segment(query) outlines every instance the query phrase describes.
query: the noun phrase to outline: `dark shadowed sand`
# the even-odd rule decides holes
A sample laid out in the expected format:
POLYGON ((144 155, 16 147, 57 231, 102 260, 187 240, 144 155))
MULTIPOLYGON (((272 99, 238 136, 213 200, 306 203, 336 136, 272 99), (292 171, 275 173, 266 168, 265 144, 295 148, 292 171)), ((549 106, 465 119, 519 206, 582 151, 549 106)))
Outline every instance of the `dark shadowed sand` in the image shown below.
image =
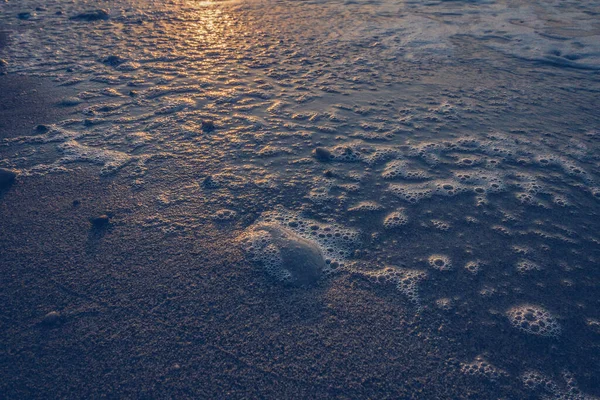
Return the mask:
MULTIPOLYGON (((72 95, 77 92, 66 88, 57 89, 55 84, 46 80, 23 76, 0 74, 0 138, 5 138, 35 134, 34 129, 40 124, 46 124, 58 121, 77 111, 77 107, 57 107, 60 98, 72 95)), ((2 59, 3 48, 8 44, 10 37, 8 33, 0 30, 0 59, 2 59)))
POLYGON ((0 134, 2 138, 21 136, 32 134, 38 124, 44 124, 62 119, 74 112, 74 108, 56 107, 57 95, 68 96, 69 90, 57 90, 52 83, 38 78, 10 75, 0 75, 0 82, 0 118, 0 134))

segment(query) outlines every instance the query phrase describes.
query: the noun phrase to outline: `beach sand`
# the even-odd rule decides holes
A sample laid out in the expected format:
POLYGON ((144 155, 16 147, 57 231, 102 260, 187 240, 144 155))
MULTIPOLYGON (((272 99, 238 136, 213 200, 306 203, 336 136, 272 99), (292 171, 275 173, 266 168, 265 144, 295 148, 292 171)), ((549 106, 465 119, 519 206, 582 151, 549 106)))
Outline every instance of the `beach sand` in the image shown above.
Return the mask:
POLYGON ((449 342, 427 328, 431 322, 416 319, 410 306, 402 306, 393 287, 373 292, 363 282, 347 278, 308 289, 273 285, 244 262, 226 230, 210 224, 190 238, 165 236, 128 223, 137 213, 141 198, 114 179, 98 178, 98 172, 93 166, 70 173, 20 180, 0 195, 0 235, 2 266, 2 353, 0 357, 1 391, 9 398, 181 397, 210 398, 363 398, 376 396, 445 398, 494 397, 476 384, 465 390, 463 379, 449 359, 449 342), (113 216, 108 228, 93 228, 88 219, 106 212, 113 216), (56 320, 45 316, 53 311, 61 314, 56 320))
MULTIPOLYGON (((60 86, 58 80, 13 74, 0 75, 0 140, 38 134, 37 125, 63 122, 73 116, 75 123, 60 126, 73 135, 40 146, 0 146, 0 157, 27 172, 0 193, 0 398, 211 398, 311 399, 315 398, 516 399, 535 398, 520 379, 526 367, 560 376, 569 366, 586 392, 597 393, 597 357, 589 349, 598 339, 578 340, 582 328, 560 339, 528 337, 511 327, 504 313, 505 304, 515 305, 508 295, 492 306, 487 293, 510 293, 503 280, 521 281, 521 275, 490 267, 483 277, 464 271, 459 256, 455 275, 436 270, 427 260, 437 255, 436 238, 446 237, 443 231, 423 230, 424 220, 410 231, 391 234, 395 251, 384 258, 364 256, 372 268, 389 264, 422 270, 435 276, 417 290, 426 302, 419 310, 392 284, 376 284, 352 272, 324 278, 310 287, 293 287, 272 279, 243 252, 236 239, 265 212, 283 204, 299 206, 322 176, 343 172, 342 163, 314 161, 305 135, 285 137, 283 127, 275 132, 294 144, 289 152, 262 143, 260 118, 241 118, 228 124, 243 126, 238 138, 258 137, 252 146, 230 139, 218 116, 229 115, 217 108, 236 105, 237 89, 216 92, 214 99, 177 100, 189 90, 152 96, 153 83, 115 86, 87 76, 72 86, 60 86), (282 172, 304 165, 315 180, 298 180, 298 175, 272 190, 267 184, 287 179, 283 173, 278 180, 248 172, 251 160, 268 171, 282 172), (129 160, 107 175, 88 154, 100 148, 129 160), (148 113, 148 123, 138 133, 101 119, 116 109, 115 119, 148 113), (118 107, 112 104, 116 88, 104 98, 87 97, 80 105, 60 106, 60 100, 80 94, 92 87, 99 91, 118 87, 118 107), (464 372, 465 362, 475 364, 484 358, 501 367, 498 379, 489 379, 489 374, 464 372), (184 127, 176 114, 192 104, 203 112, 214 108, 215 133, 205 129, 205 114, 186 114, 183 122, 198 122, 184 127), (206 191, 206 177, 216 176, 226 166, 232 186, 206 191), (214 217, 217 207, 240 208, 234 221, 217 221, 214 217), (73 160, 60 162, 60 147, 70 142, 81 150, 73 160), (82 121, 95 115, 82 110, 93 106, 104 107, 97 126, 82 121), (279 165, 268 160, 269 151, 295 155, 279 165), (262 148, 266 158, 243 158, 262 148), (138 100, 149 109, 126 108, 138 100), (161 101, 172 95, 177 101, 163 105, 161 101), (46 169, 36 175, 36 165, 46 169)), ((468 109, 491 125, 475 100, 510 108, 525 104, 498 94, 478 87, 473 106, 425 102, 415 118, 417 146, 430 121, 453 123, 455 110, 468 109)), ((488 245, 512 241, 467 225, 462 218, 450 235, 470 251, 484 247, 493 263, 501 259, 506 247, 488 245)), ((475 210, 474 202, 459 199, 447 206, 443 198, 427 203, 426 217, 434 224, 435 211, 475 210)), ((333 113, 320 129, 313 147, 333 144, 328 127, 338 121, 333 113)), ((244 107, 270 98, 268 81, 253 80, 262 87, 244 107)), ((366 222, 367 229, 381 223, 367 214, 352 214, 344 223, 366 222)), ((381 193, 380 172, 369 167, 375 183, 364 186, 363 192, 381 193)), ((361 253, 376 253, 377 236, 367 234, 361 253)), ((354 118, 370 131, 368 110, 356 108, 354 118)), ((302 124, 313 130, 310 114, 297 113, 290 122, 302 124)), ((514 293, 541 290, 536 277, 530 286, 516 286, 514 293)), ((0 59, 11 36, 0 28, 0 59)), ((91 62, 112 69, 109 55, 108 66, 103 52, 91 62)), ((66 63, 60 66, 63 83, 71 80, 66 63)), ((305 63, 294 55, 290 60, 295 68, 305 63)), ((349 179, 345 181, 351 201, 354 193, 349 179)), ((266 109, 277 117, 278 102, 266 109)), ((324 206, 320 217, 334 211, 324 206)), ((336 112, 349 114, 351 109, 341 107, 336 112)), ((425 85, 411 88, 419 93, 425 85)), ((245 115, 242 107, 233 113, 245 115)), ((476 155, 468 163, 481 161, 476 155)))
MULTIPOLYGON (((332 283, 325 281, 310 290, 274 285, 243 260, 243 255, 233 244, 230 230, 209 222, 191 237, 166 236, 129 222, 143 217, 149 191, 135 192, 117 177, 100 177, 98 167, 83 165, 68 174, 57 174, 21 179, 0 193, 0 244, 2 301, 0 372, 0 391, 8 398, 182 397, 207 398, 364 398, 368 397, 493 398, 484 386, 470 384, 465 393, 464 376, 456 372, 447 340, 426 328, 431 324, 416 317, 410 305, 401 306, 400 296, 392 286, 374 292, 350 277, 332 283), (108 227, 94 227, 89 220, 107 213, 112 219, 108 227)), ((69 95, 69 90, 44 80, 8 75, 0 77, 2 103, 0 137, 30 134, 37 124, 65 117, 66 110, 55 106, 55 99, 69 95)))

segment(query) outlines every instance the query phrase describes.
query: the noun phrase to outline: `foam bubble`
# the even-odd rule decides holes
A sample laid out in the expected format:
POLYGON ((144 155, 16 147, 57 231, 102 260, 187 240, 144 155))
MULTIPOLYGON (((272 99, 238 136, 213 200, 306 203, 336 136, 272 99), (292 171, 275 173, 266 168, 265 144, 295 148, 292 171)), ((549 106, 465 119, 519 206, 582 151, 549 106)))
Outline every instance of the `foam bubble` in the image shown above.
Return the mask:
POLYGON ((514 252, 514 253, 522 255, 527 255, 531 253, 531 249, 529 247, 518 245, 513 245, 512 248, 514 252))
POLYGON ((477 356, 472 362, 468 363, 461 363, 461 372, 466 375, 473 376, 481 377, 487 379, 491 381, 495 381, 499 379, 508 375, 506 371, 496 367, 490 363, 481 356, 477 356))
POLYGON ((266 145, 257 151, 257 156, 262 157, 269 157, 278 155, 283 154, 291 154, 291 150, 287 148, 282 146, 278 146, 266 145))
POLYGON ((63 157, 60 161, 64 163, 80 162, 84 161, 102 165, 101 174, 110 174, 119 170, 131 162, 134 158, 122 152, 101 149, 83 145, 74 140, 70 140, 63 143, 58 146, 63 153, 63 157))
POLYGON ((262 265, 271 276, 283 282, 299 285, 311 283, 317 280, 325 267, 325 261, 319 248, 315 243, 302 238, 290 230, 276 224, 259 223, 244 233, 240 238, 243 248, 250 256, 251 260, 262 265))
POLYGON ((393 160, 386 164, 386 166, 381 176, 385 179, 392 179, 401 178, 409 180, 422 180, 430 178, 430 175, 424 171, 416 169, 410 167, 407 161, 403 160, 393 160))
POLYGON ((550 379, 544 375, 537 371, 526 371, 521 377, 521 379, 526 388, 531 390, 542 389, 545 391, 556 394, 560 393, 558 386, 550 379))
POLYGON ((451 227, 450 223, 443 221, 434 219, 430 221, 435 229, 442 231, 448 231, 451 227))
POLYGON ((419 202, 424 199, 430 198, 434 194, 433 190, 425 186, 421 185, 411 185, 393 184, 389 184, 388 190, 398 197, 410 203, 414 204, 419 202))
POLYGON ((313 260, 311 265, 317 264, 317 252, 324 262, 318 269, 324 274, 329 274, 346 267, 349 259, 359 242, 359 232, 334 223, 323 224, 317 221, 305 218, 294 212, 283 209, 274 211, 263 213, 258 221, 247 229, 240 239, 243 248, 250 256, 251 260, 265 265, 268 272, 280 280, 293 283, 297 280, 299 272, 295 273, 288 268, 288 264, 295 265, 301 262, 302 257, 313 260))
POLYGON ((229 221, 235 219, 237 216, 237 212, 233 210, 227 209, 221 209, 216 211, 213 215, 213 219, 219 221, 229 221))
POLYGON ((387 215, 384 220, 383 224, 385 229, 394 229, 406 225, 408 222, 408 218, 403 207, 387 215))
POLYGON ((440 298, 435 301, 435 304, 437 308, 443 311, 450 311, 453 307, 454 303, 452 299, 448 298, 440 298))
POLYGON ((556 318, 547 311, 539 306, 529 305, 523 305, 512 308, 507 312, 507 316, 512 326, 517 329, 529 334, 546 337, 557 337, 561 332, 561 327, 556 318))
POLYGON ((474 260, 466 263, 464 268, 469 272, 473 274, 475 274, 479 273, 484 264, 482 261, 478 260, 474 260))
POLYGON ((364 159, 364 152, 359 143, 349 143, 351 144, 335 146, 328 151, 330 152, 329 157, 331 160, 343 162, 356 162, 360 161, 364 159))
POLYGON ((315 154, 318 158, 324 161, 351 162, 362 162, 371 165, 397 157, 401 154, 398 149, 392 147, 378 146, 373 146, 357 141, 335 146, 327 149, 321 147, 319 151, 320 154, 315 154))
POLYGON ((592 318, 587 318, 586 320, 586 324, 590 330, 591 330, 597 334, 600 334, 600 320, 592 318))
POLYGON ((542 392, 550 396, 544 396, 545 399, 564 400, 589 400, 596 399, 598 398, 586 394, 581 391, 574 376, 570 371, 564 370, 562 372, 562 379, 564 383, 559 386, 555 381, 538 371, 530 370, 521 375, 521 380, 526 388, 532 391, 542 392))
POLYGON ((396 288, 409 299, 410 302, 416 306, 420 307, 421 302, 418 292, 418 284, 422 281, 427 278, 427 272, 421 270, 400 268, 395 266, 387 266, 378 270, 365 272, 354 271, 366 277, 370 280, 377 283, 391 283, 396 284, 396 288))
POLYGON ((431 267, 440 271, 447 271, 452 269, 452 263, 449 257, 448 256, 437 254, 433 254, 435 255, 431 255, 428 259, 428 262, 431 267))
POLYGON ((419 157, 423 159, 426 163, 432 166, 437 166, 440 162, 440 156, 445 146, 441 143, 429 142, 425 142, 417 145, 411 146, 408 154, 413 157, 419 157))
POLYGON ((309 200, 314 203, 318 204, 335 199, 330 193, 331 189, 335 186, 333 180, 331 179, 318 178, 315 182, 315 186, 310 190, 307 196, 309 200))
POLYGON ((379 211, 383 210, 383 205, 382 207, 379 203, 372 201, 365 201, 358 203, 348 209, 348 211, 354 212, 375 211, 379 211))
POLYGON ((501 192, 506 190, 506 185, 503 179, 497 175, 475 171, 471 173, 462 173, 456 174, 454 179, 435 180, 421 183, 405 184, 393 183, 388 186, 388 190, 398 197, 410 203, 417 203, 424 199, 430 198, 436 196, 452 197, 464 193, 472 193, 479 196, 482 202, 486 200, 482 197, 488 194, 501 192))
POLYGON ((516 268, 519 273, 523 274, 534 271, 538 271, 542 270, 542 267, 538 264, 530 260, 524 259, 523 259, 516 263, 516 268))
POLYGON ((572 203, 567 196, 558 194, 553 194, 552 197, 552 202, 557 205, 561 207, 568 207, 572 206, 572 203))

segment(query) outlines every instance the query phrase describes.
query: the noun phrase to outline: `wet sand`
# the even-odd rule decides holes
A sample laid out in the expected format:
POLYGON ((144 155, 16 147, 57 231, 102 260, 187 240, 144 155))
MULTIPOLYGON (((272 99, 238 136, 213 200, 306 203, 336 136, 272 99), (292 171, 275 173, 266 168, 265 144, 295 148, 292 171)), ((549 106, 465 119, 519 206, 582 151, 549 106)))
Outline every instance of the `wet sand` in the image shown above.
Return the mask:
MULTIPOLYGON (((76 91, 66 87, 60 87, 48 80, 12 74, 6 75, 0 75, 0 138, 6 138, 36 134, 35 129, 39 124, 46 124, 59 121, 78 111, 79 107, 58 107, 57 103, 63 97, 72 96, 76 91)), ((10 36, 8 32, 0 30, 0 59, 2 59, 3 50, 10 40, 10 36)))
POLYGON ((63 119, 76 111, 76 107, 57 107, 56 104, 61 95, 66 97, 73 92, 67 89, 59 91, 53 83, 37 78, 9 75, 1 75, 0 80, 0 86, 3 90, 0 94, 0 137, 4 138, 31 135, 35 133, 35 128, 40 124, 45 124, 63 119))
MULTIPOLYGON (((3 304, 0 320, 0 392, 7 398, 271 398, 275 399, 338 398, 526 399, 536 397, 521 384, 523 360, 528 368, 552 366, 552 373, 559 377, 564 366, 578 365, 575 372, 585 392, 597 393, 597 358, 590 349, 597 339, 579 340, 578 333, 553 341, 539 341, 512 330, 499 306, 489 313, 483 296, 473 297, 482 309, 459 299, 466 286, 454 275, 441 275, 427 283, 421 292, 428 301, 424 312, 417 311, 393 285, 378 285, 357 276, 343 274, 322 280, 310 288, 293 288, 269 278, 243 254, 234 240, 264 212, 283 202, 284 194, 264 190, 261 197, 231 189, 227 202, 195 185, 230 161, 202 153, 228 141, 201 142, 212 137, 207 134, 164 136, 159 123, 153 135, 172 145, 183 139, 185 146, 162 160, 163 151, 148 159, 144 185, 137 185, 136 163, 127 164, 115 174, 101 175, 101 167, 85 161, 66 163, 68 170, 18 178, 13 185, 0 191, 0 300, 3 304), (463 373, 460 366, 482 356, 511 375, 492 381, 463 373), (220 222, 213 220, 215 208, 244 203, 236 221, 220 222), (461 305, 444 310, 434 301, 442 296, 461 305), (89 220, 105 215, 111 220, 108 225, 92 224, 89 220), (194 189, 185 200, 178 199, 181 187, 194 189), (179 150, 193 158, 177 164, 179 150)), ((102 106, 108 115, 112 106, 91 98, 79 107, 59 107, 56 102, 76 92, 53 81, 26 76, 0 75, 0 139, 34 134, 36 125, 63 121, 75 112, 81 128, 83 106, 102 106)), ((417 232, 395 237, 401 244, 391 258, 394 264, 415 263, 406 246, 429 256, 437 239, 443 244, 442 233, 417 232)), ((14 149, 6 145, 7 159, 33 171, 36 164, 51 165, 58 157, 49 150, 33 146, 14 149)), ((450 206, 434 198, 431 209, 449 211, 473 208, 472 203, 462 199, 450 206)), ((500 272, 490 278, 473 278, 473 286, 490 283, 502 291, 500 272)), ((87 149, 102 148, 103 136, 85 127, 92 138, 87 149)), ((126 146, 109 135, 114 133, 107 127, 106 140, 118 151, 126 146)), ((287 189, 287 204, 294 204, 305 195, 287 189)), ((495 261, 503 247, 487 249, 495 261)), ((0 36, 0 58, 8 36, 0 36)), ((501 242, 491 235, 485 243, 501 242)), ((129 86, 120 93, 128 100, 129 86)), ((214 139, 226 130, 220 125, 214 139)), ((138 146, 129 153, 140 155, 138 146)), ((475 232, 477 241, 486 235, 475 232)))
POLYGON ((489 398, 484 389, 475 384, 465 390, 464 379, 448 361, 449 347, 446 339, 427 329, 430 323, 414 317, 411 309, 399 305, 399 296, 392 287, 373 292, 363 281, 346 278, 333 283, 325 282, 310 290, 274 285, 242 262, 242 254, 230 245, 230 235, 220 226, 206 226, 193 238, 165 237, 159 233, 140 229, 127 222, 134 217, 144 194, 133 193, 116 179, 102 179, 94 168, 82 168, 74 173, 34 178, 17 182, 0 196, 3 318, 1 324, 3 348, 0 358, 1 391, 9 398, 172 397, 215 398, 361 398, 373 397, 456 398, 489 398), (88 219, 106 212, 113 216, 109 228, 94 229, 88 219), (46 322, 44 316, 53 311, 60 313, 60 320, 46 322))
MULTIPOLYGON (((1 299, 3 306, 1 323, 0 390, 8 398, 182 397, 199 398, 491 398, 496 396, 477 380, 466 386, 446 339, 428 328, 431 323, 416 316, 393 287, 372 291, 365 282, 348 277, 331 282, 324 281, 311 290, 275 285, 244 262, 242 254, 232 243, 232 233, 223 225, 208 223, 192 237, 169 236, 129 223, 142 215, 152 189, 137 193, 117 177, 99 177, 98 168, 84 164, 71 173, 21 179, 0 193, 0 256, 2 260, 1 299), (89 219, 103 214, 112 216, 109 227, 94 228, 89 219)), ((0 137, 31 133, 36 124, 63 117, 54 99, 70 94, 68 89, 56 87, 52 82, 8 75, 0 77, 0 91, 4 104, 0 137)))

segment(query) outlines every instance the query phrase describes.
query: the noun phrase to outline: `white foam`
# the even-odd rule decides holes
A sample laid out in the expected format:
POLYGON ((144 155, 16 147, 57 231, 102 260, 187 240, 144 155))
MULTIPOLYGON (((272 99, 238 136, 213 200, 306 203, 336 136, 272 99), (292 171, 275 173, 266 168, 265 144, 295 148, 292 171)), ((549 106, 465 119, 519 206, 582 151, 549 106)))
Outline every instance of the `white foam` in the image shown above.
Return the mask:
POLYGON ((440 271, 448 271, 452 269, 453 268, 452 263, 449 257, 445 255, 437 254, 433 254, 435 255, 431 255, 428 259, 428 262, 431 267, 440 271))
POLYGON ((294 241, 304 243, 305 248, 317 249, 322 255, 324 264, 322 270, 324 275, 330 274, 346 267, 353 252, 359 242, 359 232, 333 223, 324 224, 301 216, 297 213, 283 209, 279 209, 275 211, 263 213, 258 221, 247 229, 240 239, 245 250, 251 253, 252 260, 266 265, 267 271, 282 280, 291 280, 295 279, 293 272, 287 271, 280 253, 286 249, 282 245, 283 241, 277 237, 287 238, 287 242, 294 241))
POLYGON ((59 145, 59 149, 63 152, 63 156, 60 161, 62 163, 89 162, 103 166, 102 167, 101 174, 111 174, 116 172, 128 164, 133 160, 133 157, 121 152, 92 147, 83 145, 73 140, 70 140, 59 145))
POLYGON ((389 214, 385 218, 383 222, 384 229, 395 229, 405 225, 408 223, 408 218, 406 214, 405 209, 401 208, 389 214))
POLYGON ((507 312, 507 316, 512 326, 520 331, 537 336, 550 337, 556 337, 561 333, 562 329, 556 318, 546 310, 538 306, 530 305, 523 305, 512 308, 507 312))
POLYGON ((472 362, 468 363, 461 363, 461 372, 466 375, 473 376, 482 377, 491 381, 495 381, 501 378, 508 376, 507 372, 501 369, 496 367, 486 360, 481 356, 477 356, 472 362))

